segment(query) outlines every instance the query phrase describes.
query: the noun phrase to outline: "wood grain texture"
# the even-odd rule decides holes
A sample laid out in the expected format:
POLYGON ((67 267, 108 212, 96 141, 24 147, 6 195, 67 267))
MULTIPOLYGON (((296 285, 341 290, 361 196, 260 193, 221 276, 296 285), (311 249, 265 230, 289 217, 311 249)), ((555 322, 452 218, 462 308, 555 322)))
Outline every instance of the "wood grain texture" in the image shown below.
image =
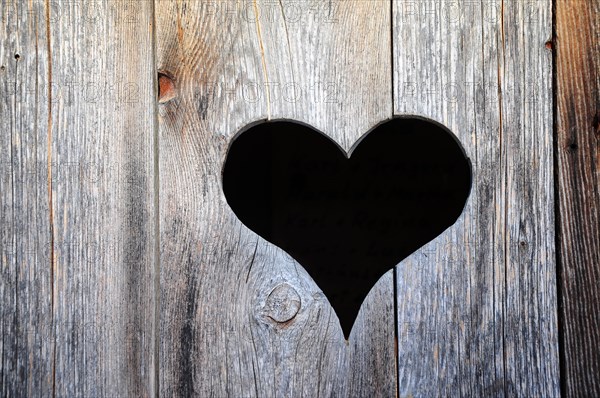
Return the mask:
POLYGON ((457 135, 473 165, 473 188, 463 214, 455 225, 397 266, 399 390, 399 396, 559 396, 558 346, 554 238, 552 127, 552 58, 544 43, 551 37, 552 24, 551 1, 501 1, 415 2, 395 1, 393 13, 394 110, 396 114, 414 114, 441 122, 457 135))
POLYGON ((154 396, 154 227, 154 160, 155 77, 152 47, 152 2, 21 2, 3 1, 0 54, 2 95, 2 218, 2 351, 1 374, 2 396, 60 396, 79 397, 102 396, 154 396))
POLYGON ((268 119, 292 119, 308 123, 334 139, 347 150, 374 125, 391 117, 390 3, 385 1, 310 2, 268 1, 223 1, 206 3, 194 1, 156 1, 158 67, 175 79, 178 96, 160 106, 160 219, 161 255, 160 390, 164 396, 241 397, 396 396, 396 374, 392 272, 385 274, 367 298, 347 344, 335 314, 318 287, 300 265, 281 250, 244 227, 226 203, 221 185, 221 171, 230 142, 244 126, 268 119))
POLYGON ((49 217, 47 127, 51 110, 44 91, 49 73, 49 59, 47 51, 46 20, 43 13, 31 15, 27 7, 19 3, 4 0, 0 4, 0 172, 0 246, 1 254, 0 309, 1 320, 0 359, 0 396, 52 396, 54 346, 53 341, 51 246, 51 233, 49 217))
MULTIPOLYGON (((552 117, 552 54, 545 44, 552 34, 551 0, 427 1, 242 1, 152 0, 83 2, 0 0, 0 396, 141 396, 260 397, 559 396, 559 382, 552 117), (291 119, 312 125, 349 150, 365 132, 394 115, 415 115, 441 122, 457 135, 474 167, 471 199, 456 224, 383 276, 365 300, 348 341, 344 339, 336 316, 323 293, 298 262, 242 225, 226 203, 221 186, 221 171, 230 143, 243 127, 266 120, 291 119), (156 105, 156 66, 174 79, 175 91, 156 105)), ((600 254, 598 170, 598 0, 565 2, 556 1, 558 235, 563 337, 563 391, 567 397, 600 395, 598 289, 600 254)))
POLYGON ((568 397, 584 397, 600 396, 600 285, 600 163, 600 25, 597 18, 600 13, 600 2, 596 0, 586 1, 556 1, 556 36, 555 41, 556 61, 556 118, 557 140, 556 144, 559 212, 558 225, 559 278, 561 295, 562 364, 563 396, 568 397))

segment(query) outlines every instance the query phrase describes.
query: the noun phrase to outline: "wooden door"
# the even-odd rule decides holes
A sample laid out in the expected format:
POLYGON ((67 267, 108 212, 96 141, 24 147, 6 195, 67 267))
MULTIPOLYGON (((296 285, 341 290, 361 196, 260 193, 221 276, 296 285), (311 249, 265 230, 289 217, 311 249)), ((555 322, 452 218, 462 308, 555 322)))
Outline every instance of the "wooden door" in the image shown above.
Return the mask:
POLYGON ((598 243, 597 147, 598 123, 597 1, 504 0, 474 1, 345 0, 339 1, 244 0, 0 1, 0 199, 1 301, 0 390, 2 396, 372 397, 503 396, 595 396, 600 390, 598 376, 598 243), (329 301, 300 263, 243 225, 228 205, 222 190, 222 170, 230 143, 247 126, 281 118, 314 126, 347 151, 372 127, 398 115, 425 118, 441 123, 456 134, 473 166, 473 185, 466 207, 455 224, 382 276, 365 300, 347 342, 329 301))

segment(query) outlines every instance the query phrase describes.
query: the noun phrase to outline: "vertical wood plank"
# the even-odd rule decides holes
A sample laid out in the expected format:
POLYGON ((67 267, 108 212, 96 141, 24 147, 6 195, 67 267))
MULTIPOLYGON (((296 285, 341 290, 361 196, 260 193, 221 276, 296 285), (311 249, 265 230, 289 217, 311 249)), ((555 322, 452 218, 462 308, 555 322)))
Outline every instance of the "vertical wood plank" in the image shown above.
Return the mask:
POLYGON ((600 29, 598 18, 600 11, 600 2, 596 0, 588 1, 577 0, 573 1, 556 1, 556 59, 556 118, 557 140, 556 144, 559 211, 558 238, 562 344, 562 365, 563 395, 567 397, 600 396, 600 314, 598 307, 600 299, 600 195, 598 187, 600 183, 600 151, 599 147, 600 131, 600 29))
POLYGON ((52 285, 48 189, 47 179, 48 167, 47 132, 49 109, 47 98, 49 67, 46 33, 47 23, 44 14, 32 13, 33 9, 19 2, 1 1, 0 6, 0 171, 0 242, 1 269, 0 298, 1 328, 0 396, 52 396, 54 346, 52 342, 52 285))
POLYGON ((152 33, 152 1, 54 2, 48 1, 6 2, 2 3, 3 20, 0 64, 8 66, 0 76, 3 86, 15 86, 13 94, 2 96, 2 157, 9 156, 9 193, 2 192, 2 249, 14 249, 11 256, 3 255, 2 307, 3 311, 2 383, 4 396, 154 396, 154 214, 154 122, 155 96, 152 33))
POLYGON ((554 191, 551 53, 544 44, 551 39, 552 11, 550 2, 540 1, 530 3, 504 2, 504 59, 502 91, 508 94, 502 96, 502 125, 507 175, 506 185, 507 199, 505 248, 507 257, 506 270, 506 295, 504 333, 507 388, 507 393, 525 396, 551 396, 559 394, 559 380, 555 240, 554 191))
POLYGON ((440 121, 457 135, 473 165, 473 183, 471 196, 460 219, 440 236, 397 266, 399 389, 399 396, 555 396, 559 394, 556 289, 554 250, 552 124, 551 93, 552 71, 551 53, 544 47, 551 34, 551 1, 439 1, 413 2, 396 0, 394 4, 394 109, 396 114, 414 114, 440 121))
POLYGON ((152 1, 107 1, 99 3, 61 3, 60 18, 51 30, 53 79, 61 87, 73 82, 81 85, 70 102, 65 98, 60 99, 53 110, 52 127, 54 161, 59 165, 76 163, 77 167, 58 171, 53 188, 53 206, 56 249, 55 261, 56 377, 56 394, 66 396, 150 396, 154 394, 154 219, 154 106, 155 96, 153 54, 152 1), (74 339, 72 324, 83 326, 74 339), (62 246, 64 242, 72 242, 68 247, 62 246))
POLYGON ((348 343, 326 298, 303 268, 283 251, 258 237, 239 222, 225 201, 221 185, 221 170, 230 141, 243 126, 267 119, 291 119, 310 124, 334 139, 346 150, 374 125, 391 117, 390 3, 386 1, 301 2, 281 1, 157 1, 157 67, 174 78, 178 96, 160 107, 160 177, 161 297, 160 385, 162 395, 235 396, 394 396, 396 392, 392 272, 383 277, 366 300, 348 343), (272 311, 279 307, 294 308, 299 304, 299 310, 284 322, 273 321, 272 311))

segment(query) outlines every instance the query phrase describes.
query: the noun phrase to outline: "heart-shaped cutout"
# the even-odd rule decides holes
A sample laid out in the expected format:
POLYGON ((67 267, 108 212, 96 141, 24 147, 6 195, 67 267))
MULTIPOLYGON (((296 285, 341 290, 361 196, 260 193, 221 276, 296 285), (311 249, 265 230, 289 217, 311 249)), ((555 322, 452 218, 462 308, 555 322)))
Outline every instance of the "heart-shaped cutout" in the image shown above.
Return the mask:
POLYGON ((376 127, 355 144, 349 156, 327 136, 305 125, 287 121, 270 121, 255 125, 240 133, 230 146, 223 172, 223 187, 228 204, 243 223, 265 239, 286 251, 306 269, 326 295, 337 314, 347 338, 362 303, 372 286, 387 271, 452 225, 461 214, 469 194, 471 185, 471 165, 462 147, 452 133, 437 123, 421 119, 395 118, 376 127))

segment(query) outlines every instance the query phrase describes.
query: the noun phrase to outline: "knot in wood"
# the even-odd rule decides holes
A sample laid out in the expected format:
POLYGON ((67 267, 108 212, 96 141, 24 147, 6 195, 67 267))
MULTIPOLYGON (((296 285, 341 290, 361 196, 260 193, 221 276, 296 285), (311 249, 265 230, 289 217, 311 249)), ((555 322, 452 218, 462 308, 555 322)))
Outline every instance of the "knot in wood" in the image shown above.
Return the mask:
POLYGON ((163 72, 158 72, 158 99, 159 103, 165 103, 176 97, 177 95, 175 84, 171 76, 163 72))
POLYGON ((267 298, 264 309, 264 314, 277 323, 286 323, 293 319, 297 314, 301 306, 301 299, 297 291, 293 287, 286 283, 282 283, 273 289, 267 298))

